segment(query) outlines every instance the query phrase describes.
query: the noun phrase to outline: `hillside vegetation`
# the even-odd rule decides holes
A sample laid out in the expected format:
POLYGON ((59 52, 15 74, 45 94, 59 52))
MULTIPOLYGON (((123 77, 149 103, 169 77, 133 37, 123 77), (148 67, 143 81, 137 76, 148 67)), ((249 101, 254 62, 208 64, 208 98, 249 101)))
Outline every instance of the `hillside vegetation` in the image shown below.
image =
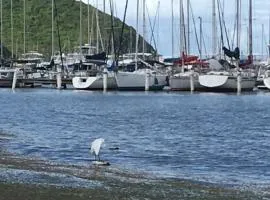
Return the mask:
MULTIPOLYGON (((36 50, 43 54, 49 58, 51 54, 52 34, 52 25, 51 21, 52 17, 52 9, 51 0, 26 0, 26 9, 25 13, 26 25, 26 44, 25 46, 26 52, 36 50)), ((63 52, 72 52, 76 46, 78 47, 80 43, 80 2, 73 0, 55 0, 56 3, 54 33, 55 37, 54 41, 55 51, 59 50, 59 39, 57 31, 57 24, 59 27, 60 39, 63 52)), ((14 33, 13 40, 13 44, 14 53, 17 57, 24 53, 24 0, 13 0, 13 27, 14 33)), ((112 30, 111 19, 110 15, 102 13, 100 10, 98 16, 99 21, 100 31, 102 38, 104 48, 107 52, 111 53, 111 43, 112 30)), ((3 1, 3 44, 10 52, 12 48, 11 36, 11 1, 3 1)), ((131 27, 125 24, 122 44, 121 53, 131 52, 135 52, 135 45, 136 31, 131 27)), ((82 38, 83 44, 89 43, 88 34, 88 5, 82 3, 82 38)), ((91 45, 96 45, 96 38, 97 33, 96 29, 97 25, 96 20, 96 9, 90 5, 90 30, 92 38, 91 45)), ((119 41, 122 23, 120 19, 114 18, 115 36, 115 44, 117 50, 120 43, 119 41)), ((152 52, 155 50, 148 44, 146 45, 147 52, 152 52)), ((139 45, 139 50, 142 50, 142 39, 140 36, 139 45)), ((102 51, 102 46, 100 41, 99 46, 100 51, 102 51)), ((6 57, 9 55, 4 51, 6 57)))

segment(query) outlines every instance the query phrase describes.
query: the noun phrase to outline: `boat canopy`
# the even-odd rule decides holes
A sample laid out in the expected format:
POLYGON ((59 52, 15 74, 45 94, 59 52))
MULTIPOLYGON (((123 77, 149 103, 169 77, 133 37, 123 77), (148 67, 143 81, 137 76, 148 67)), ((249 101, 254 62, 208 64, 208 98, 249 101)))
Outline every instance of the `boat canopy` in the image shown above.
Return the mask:
POLYGON ((105 61, 107 59, 106 52, 102 52, 102 53, 91 55, 87 55, 85 56, 87 61, 90 60, 101 60, 105 61))

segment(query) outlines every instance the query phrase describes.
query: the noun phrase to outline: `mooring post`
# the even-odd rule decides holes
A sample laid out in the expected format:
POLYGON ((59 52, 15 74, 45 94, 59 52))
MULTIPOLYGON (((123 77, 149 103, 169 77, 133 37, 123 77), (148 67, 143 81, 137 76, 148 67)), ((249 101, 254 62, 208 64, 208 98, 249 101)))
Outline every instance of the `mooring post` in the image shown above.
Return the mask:
POLYGON ((57 68, 57 73, 56 77, 57 85, 57 89, 61 89, 62 85, 62 78, 61 74, 62 70, 60 65, 58 65, 57 68))
POLYGON ((190 79, 190 91, 193 92, 194 90, 194 72, 195 71, 191 70, 190 79))
POLYGON ((16 88, 17 76, 18 69, 17 68, 14 70, 13 79, 12 86, 12 90, 14 90, 16 88))
POLYGON ((103 73, 103 91, 106 92, 108 87, 108 73, 107 68, 104 68, 103 73))
POLYGON ((149 91, 149 86, 150 82, 149 84, 150 80, 150 73, 149 69, 146 70, 145 81, 145 91, 149 91))

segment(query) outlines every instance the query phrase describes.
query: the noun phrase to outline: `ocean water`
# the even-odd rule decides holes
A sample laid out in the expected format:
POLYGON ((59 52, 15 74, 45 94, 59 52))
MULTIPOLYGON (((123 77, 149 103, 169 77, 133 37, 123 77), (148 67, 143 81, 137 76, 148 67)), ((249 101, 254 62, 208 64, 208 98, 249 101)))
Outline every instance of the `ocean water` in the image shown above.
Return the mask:
POLYGON ((115 167, 143 173, 149 173, 159 177, 165 177, 180 178, 224 184, 247 185, 270 185, 270 92, 237 95, 233 94, 195 93, 173 93, 161 92, 157 93, 133 92, 100 92, 65 90, 61 91, 46 89, 19 89, 14 92, 8 89, 0 89, 1 118, 0 123, 0 132, 12 135, 12 139, 3 144, 8 151, 31 158, 35 157, 58 163, 87 166, 94 157, 89 152, 90 143, 95 139, 101 137, 105 139, 105 144, 101 150, 101 158, 108 161, 115 167), (111 150, 117 147, 119 150, 111 150))

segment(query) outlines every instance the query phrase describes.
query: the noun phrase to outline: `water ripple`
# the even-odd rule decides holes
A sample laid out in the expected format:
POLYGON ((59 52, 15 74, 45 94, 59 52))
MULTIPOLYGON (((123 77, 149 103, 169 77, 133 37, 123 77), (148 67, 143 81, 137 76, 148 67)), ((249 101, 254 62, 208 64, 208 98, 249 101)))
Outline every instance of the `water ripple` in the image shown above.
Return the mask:
POLYGON ((16 94, 7 90, 0 90, 1 94, 0 100, 2 117, 0 124, 0 132, 12 133, 15 137, 10 140, 4 141, 4 145, 9 151, 30 157, 35 156, 54 161, 83 165, 93 158, 89 153, 89 145, 92 140, 99 137, 105 138, 105 146, 102 150, 101 157, 118 166, 155 173, 164 177, 180 177, 219 182, 243 184, 252 183, 257 184, 270 184, 270 174, 267 170, 270 166, 270 127, 269 123, 270 95, 264 94, 245 95, 239 96, 227 94, 196 93, 192 95, 188 93, 114 93, 61 91, 47 90, 32 90, 17 90, 16 94), (118 151, 113 151, 110 147, 119 147, 118 151))

